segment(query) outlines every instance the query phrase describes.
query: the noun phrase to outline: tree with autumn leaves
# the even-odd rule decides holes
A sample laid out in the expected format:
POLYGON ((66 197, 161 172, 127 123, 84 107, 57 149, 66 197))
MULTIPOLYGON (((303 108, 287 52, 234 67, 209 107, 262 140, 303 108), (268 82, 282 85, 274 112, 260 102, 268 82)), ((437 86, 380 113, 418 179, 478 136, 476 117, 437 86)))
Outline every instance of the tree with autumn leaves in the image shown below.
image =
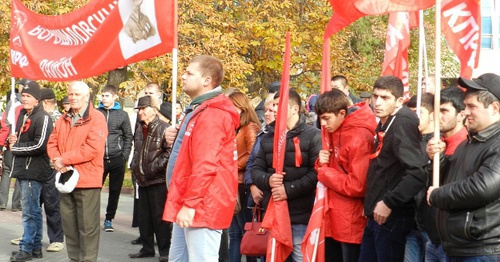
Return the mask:
MULTIPOLYGON (((303 96, 319 92, 323 35, 325 27, 333 12, 327 1, 301 0, 259 1, 220 0, 214 1, 178 0, 179 20, 178 31, 179 47, 179 77, 192 56, 199 54, 209 54, 219 58, 224 62, 226 74, 223 87, 235 87, 254 96, 271 82, 280 79, 281 74, 285 32, 290 30, 292 51, 291 60, 291 87, 297 88, 303 96)), ((331 75, 342 74, 349 78, 350 86, 358 92, 370 89, 373 82, 380 74, 383 62, 387 24, 387 16, 363 17, 339 33, 331 37, 331 75)), ((171 78, 172 58, 170 53, 158 57, 133 64, 85 80, 94 90, 93 94, 106 83, 120 86, 121 97, 135 97, 148 81, 158 81, 167 94, 171 92, 171 78)), ((9 53, 10 1, 0 1, 0 92, 4 93, 10 88, 9 53)), ((61 0, 57 1, 41 0, 22 0, 29 9, 44 15, 61 15, 72 11, 86 4, 90 0, 61 0)), ((416 86, 418 54, 418 39, 416 30, 412 30, 412 45, 409 52, 410 68, 410 81, 414 91, 416 86)), ((425 22, 428 47, 433 47, 433 11, 427 11, 425 22)), ((58 98, 64 96, 67 83, 42 82, 41 85, 54 88, 58 98)), ((449 54, 444 74, 453 77, 458 73, 458 65, 449 54)), ((429 57, 433 56, 433 49, 428 48, 429 57)), ((431 70, 433 59, 429 59, 431 70)))

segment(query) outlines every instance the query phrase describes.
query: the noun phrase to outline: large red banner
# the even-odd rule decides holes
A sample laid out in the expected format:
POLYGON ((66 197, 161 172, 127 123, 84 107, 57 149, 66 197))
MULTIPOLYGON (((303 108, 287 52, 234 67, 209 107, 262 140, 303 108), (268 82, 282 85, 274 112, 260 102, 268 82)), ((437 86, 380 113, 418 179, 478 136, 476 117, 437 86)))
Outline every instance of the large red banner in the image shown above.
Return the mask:
POLYGON ((448 43, 459 59, 461 64, 460 75, 466 78, 471 78, 472 76, 473 69, 477 68, 479 60, 480 45, 481 19, 479 0, 444 0, 442 3, 442 19, 441 17, 442 30, 448 43))
POLYGON ((12 0, 10 43, 11 53, 10 61, 12 76, 28 78, 35 80, 64 81, 75 80, 95 76, 126 65, 170 52, 177 45, 177 0, 94 0, 83 7, 68 14, 56 16, 46 16, 35 13, 28 9, 18 0, 12 0))

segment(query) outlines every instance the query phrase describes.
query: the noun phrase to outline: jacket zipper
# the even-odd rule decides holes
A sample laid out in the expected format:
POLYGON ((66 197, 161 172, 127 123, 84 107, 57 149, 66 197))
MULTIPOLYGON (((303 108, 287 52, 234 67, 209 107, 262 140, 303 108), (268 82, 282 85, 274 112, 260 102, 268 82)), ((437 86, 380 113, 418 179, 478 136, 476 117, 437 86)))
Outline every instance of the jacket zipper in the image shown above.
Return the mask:
MULTIPOLYGON (((109 160, 108 140, 109 139, 106 139, 105 146, 105 158, 108 158, 109 160)), ((109 125, 109 109, 106 109, 107 114, 106 117, 106 123, 108 127, 109 125)))

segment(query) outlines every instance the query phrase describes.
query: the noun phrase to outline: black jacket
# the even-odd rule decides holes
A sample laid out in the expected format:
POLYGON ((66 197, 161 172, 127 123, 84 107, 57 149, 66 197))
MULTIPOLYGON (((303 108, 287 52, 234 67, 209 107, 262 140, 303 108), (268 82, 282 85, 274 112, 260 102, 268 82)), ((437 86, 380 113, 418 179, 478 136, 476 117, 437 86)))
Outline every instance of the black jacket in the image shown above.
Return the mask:
POLYGON ((23 124, 24 117, 26 114, 26 110, 22 109, 17 120, 16 127, 16 131, 18 134, 17 142, 13 145, 11 151, 13 155, 12 162, 12 177, 20 179, 26 179, 35 180, 43 182, 48 180, 50 178, 49 173, 51 169, 50 164, 50 160, 47 154, 47 141, 53 129, 53 124, 50 116, 45 112, 40 104, 34 108, 31 113, 23 124))
POLYGON ((500 122, 497 122, 479 133, 469 133, 468 141, 462 143, 444 165, 442 172, 446 176, 444 185, 432 192, 430 199, 431 205, 438 208, 438 228, 443 247, 448 256, 467 256, 500 254, 500 122))
MULTIPOLYGON (((308 224, 314 202, 317 179, 317 173, 314 167, 318 154, 321 149, 321 135, 319 129, 306 124, 304 118, 301 118, 295 127, 291 130, 287 132, 286 147, 284 166, 284 185, 287 197, 288 206, 291 222, 293 224, 308 224), (303 162, 297 168, 295 146, 294 139, 298 139, 298 146, 300 146, 300 154, 303 162)), ((264 192, 263 205, 266 208, 271 195, 271 189, 269 186, 269 177, 276 172, 273 166, 274 123, 269 126, 269 132, 263 135, 260 144, 260 149, 254 162, 251 175, 254 184, 264 192)))
POLYGON ((166 128, 170 125, 160 120, 156 115, 154 120, 147 125, 148 132, 144 142, 143 129, 143 124, 141 123, 136 130, 134 136, 134 153, 131 165, 132 170, 136 178, 137 183, 142 187, 163 183, 166 183, 166 168, 171 150, 167 145, 164 135, 166 128))
POLYGON ((107 124, 108 128, 108 135, 106 141, 105 151, 104 155, 104 159, 109 159, 121 156, 127 162, 130 155, 132 146, 133 136, 129 117, 127 113, 121 109, 119 103, 115 102, 115 105, 110 109, 105 109, 101 104, 97 110, 103 113, 106 119, 107 124))
MULTIPOLYGON (((426 174, 423 168, 425 161, 422 153, 420 147, 421 136, 418 127, 419 121, 415 113, 404 105, 394 116, 390 116, 384 126, 379 123, 376 130, 377 133, 386 131, 387 127, 390 125, 383 139, 382 148, 378 156, 371 160, 367 176, 367 181, 365 198, 364 203, 364 212, 369 217, 373 217, 373 211, 377 203, 382 200, 392 210, 391 214, 397 214, 410 216, 414 216, 414 197, 424 186, 426 179, 426 174)), ((377 142, 373 148, 375 151, 378 145, 377 142)))

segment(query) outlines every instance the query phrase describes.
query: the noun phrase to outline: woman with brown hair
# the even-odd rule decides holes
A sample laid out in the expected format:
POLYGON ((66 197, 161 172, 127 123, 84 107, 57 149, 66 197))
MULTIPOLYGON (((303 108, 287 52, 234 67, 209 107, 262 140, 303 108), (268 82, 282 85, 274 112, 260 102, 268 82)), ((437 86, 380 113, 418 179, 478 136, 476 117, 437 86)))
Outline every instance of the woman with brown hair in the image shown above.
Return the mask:
MULTIPOLYGON (((241 241, 244 231, 244 226, 246 222, 251 220, 251 212, 247 207, 248 197, 249 195, 244 183, 244 175, 247 161, 253 147, 257 135, 260 129, 260 123, 258 117, 250 103, 250 102, 246 95, 239 91, 234 90, 226 95, 233 103, 240 115, 240 125, 237 131, 236 137, 238 161, 238 183, 239 181, 238 191, 241 207, 242 207, 240 211, 234 214, 233 219, 228 231, 230 242, 229 249, 231 262, 237 262, 241 261, 240 246, 241 241)), ((256 258, 251 259, 247 257, 247 261, 256 261, 256 258)))

